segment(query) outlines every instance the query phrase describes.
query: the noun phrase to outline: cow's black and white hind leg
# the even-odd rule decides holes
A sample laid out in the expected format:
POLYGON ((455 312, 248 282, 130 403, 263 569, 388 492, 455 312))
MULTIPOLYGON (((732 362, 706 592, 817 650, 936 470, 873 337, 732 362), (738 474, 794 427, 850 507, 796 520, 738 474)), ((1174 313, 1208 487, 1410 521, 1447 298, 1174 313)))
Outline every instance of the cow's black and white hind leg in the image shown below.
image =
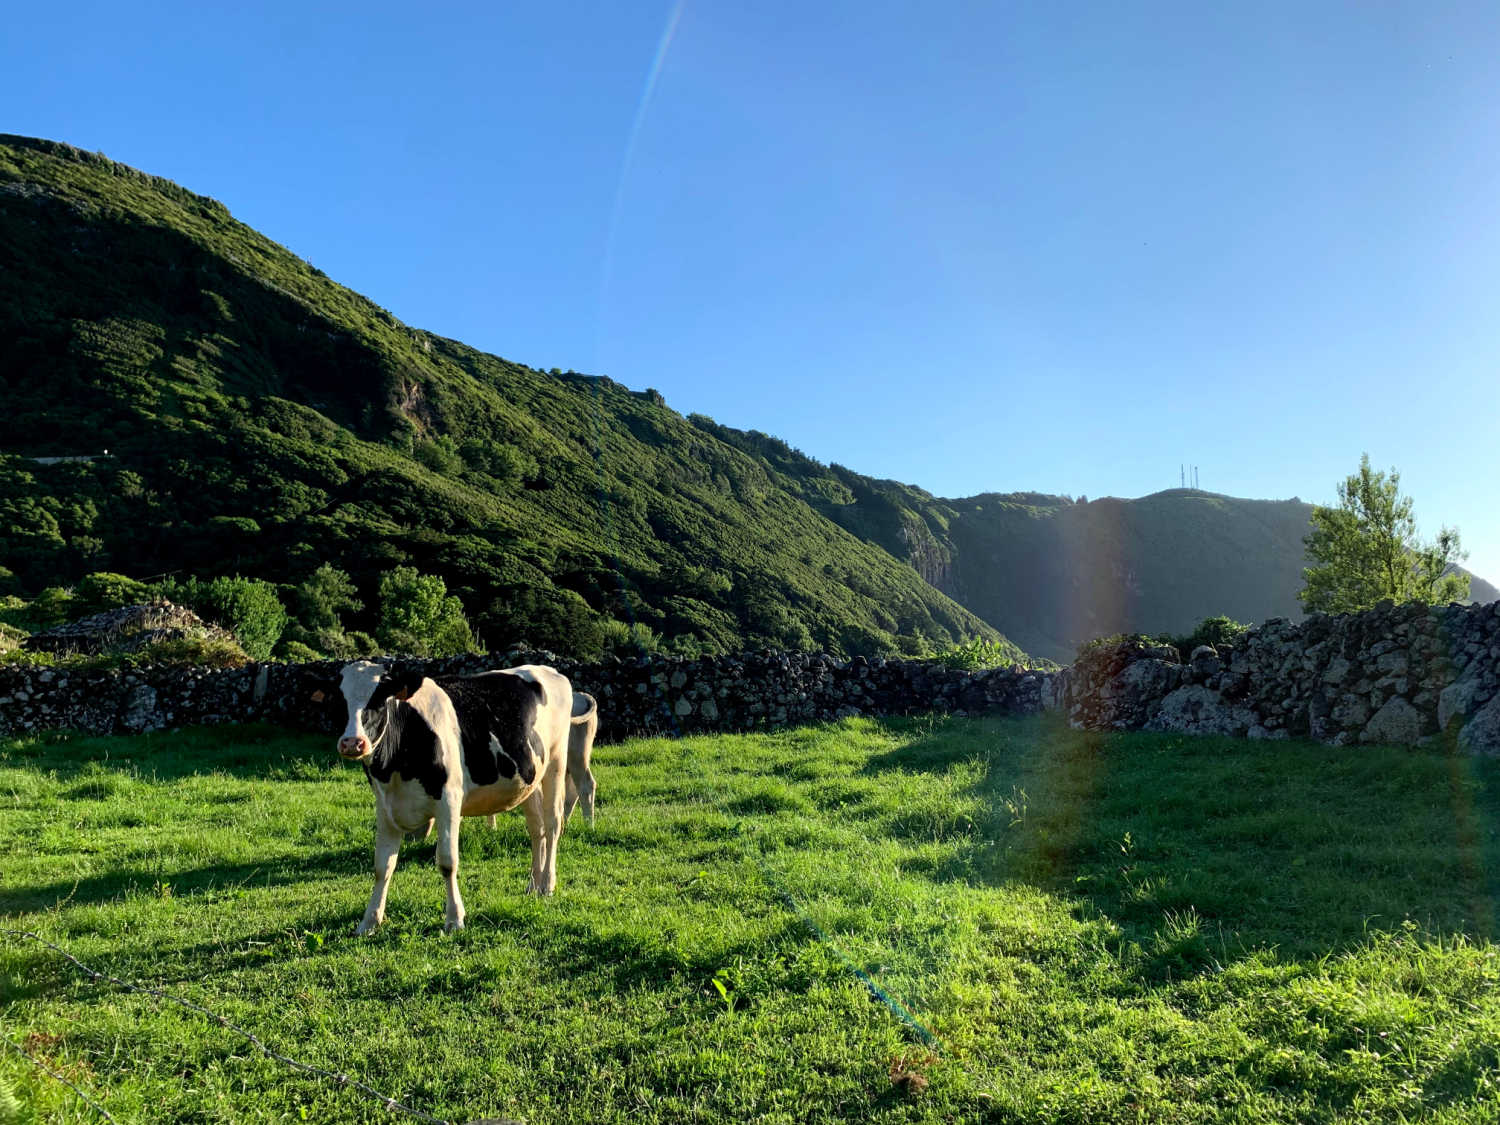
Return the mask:
POLYGON ((523 801, 523 809, 531 842, 532 862, 527 888, 528 893, 542 893, 540 889, 544 881, 546 865, 546 848, 541 793, 538 789, 523 801))
POLYGON ((375 884, 364 917, 356 929, 356 936, 361 936, 372 932, 384 922, 388 887, 395 868, 403 835, 402 830, 385 816, 377 816, 375 856, 375 884))
POLYGON ((570 819, 575 807, 581 805, 590 825, 594 823, 594 806, 595 782, 591 772, 585 764, 581 770, 577 770, 571 757, 566 782, 566 797, 563 817, 564 823, 570 819))
POLYGON ((594 823, 594 805, 595 783, 590 767, 592 746, 597 733, 599 717, 597 703, 593 696, 585 692, 575 692, 572 698, 567 765, 566 798, 563 815, 564 822, 570 819, 575 806, 581 803, 590 824, 594 823))

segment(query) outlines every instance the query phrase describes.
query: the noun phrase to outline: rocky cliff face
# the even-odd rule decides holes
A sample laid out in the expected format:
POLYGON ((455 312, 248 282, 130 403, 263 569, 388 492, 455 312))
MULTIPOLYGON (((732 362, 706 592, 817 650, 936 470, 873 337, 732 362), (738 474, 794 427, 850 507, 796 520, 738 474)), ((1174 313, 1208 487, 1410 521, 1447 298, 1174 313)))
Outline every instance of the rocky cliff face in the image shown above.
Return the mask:
POLYGON ((1307 737, 1335 745, 1362 743, 1435 744, 1446 734, 1465 752, 1500 754, 1500 604, 1482 606, 1384 606, 1358 615, 1314 615, 1298 626, 1277 618, 1253 630, 1237 646, 1199 647, 1185 664, 1173 648, 1131 641, 1093 649, 1064 674, 1063 701, 1070 723, 1079 728, 1168 730, 1265 738, 1307 737))

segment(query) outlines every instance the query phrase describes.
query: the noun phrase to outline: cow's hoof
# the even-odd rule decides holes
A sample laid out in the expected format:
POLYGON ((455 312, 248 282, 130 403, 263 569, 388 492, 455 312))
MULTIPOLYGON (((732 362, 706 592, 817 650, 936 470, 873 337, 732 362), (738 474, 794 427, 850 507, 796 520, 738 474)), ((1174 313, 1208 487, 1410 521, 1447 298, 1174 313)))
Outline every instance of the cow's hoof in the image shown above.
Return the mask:
POLYGON ((461 919, 456 921, 449 921, 444 924, 444 933, 452 933, 464 929, 464 921, 461 919))
POLYGON ((354 932, 354 936, 365 936, 375 931, 379 927, 379 922, 361 922, 356 928, 354 932))

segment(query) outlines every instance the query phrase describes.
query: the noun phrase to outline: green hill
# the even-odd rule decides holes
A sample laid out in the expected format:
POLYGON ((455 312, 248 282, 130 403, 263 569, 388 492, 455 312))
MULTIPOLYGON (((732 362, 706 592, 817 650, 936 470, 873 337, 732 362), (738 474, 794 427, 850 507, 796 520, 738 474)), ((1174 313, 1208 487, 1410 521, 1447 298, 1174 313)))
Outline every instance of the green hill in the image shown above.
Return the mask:
POLYGON ((1000 634, 879 546, 842 527, 759 457, 670 411, 655 391, 632 392, 608 379, 537 371, 409 327, 233 218, 221 204, 115 162, 53 142, 0 135, 0 363, 8 416, 0 465, 0 562, 30 591, 104 569, 137 576, 232 573, 295 582, 326 560, 350 572, 368 596, 382 573, 406 563, 443 576, 491 647, 522 639, 574 653, 597 651, 609 622, 642 623, 686 652, 771 644, 870 654, 1000 634))

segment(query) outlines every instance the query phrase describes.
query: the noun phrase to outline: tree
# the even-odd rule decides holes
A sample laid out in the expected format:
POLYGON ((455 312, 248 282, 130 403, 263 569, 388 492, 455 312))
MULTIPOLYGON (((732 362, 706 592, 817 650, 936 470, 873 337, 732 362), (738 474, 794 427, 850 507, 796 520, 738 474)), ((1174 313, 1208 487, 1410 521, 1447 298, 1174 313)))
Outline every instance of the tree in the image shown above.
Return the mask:
POLYGON ((1443 527, 1434 543, 1419 542, 1410 498, 1400 495, 1398 472, 1374 472, 1365 453, 1358 473, 1347 477, 1338 487, 1339 503, 1336 508, 1314 507, 1311 532, 1304 540, 1309 567, 1304 569, 1305 586, 1298 596, 1310 612, 1353 612, 1366 609, 1381 601, 1437 603, 1459 600, 1468 595, 1469 576, 1450 572, 1454 564, 1464 557, 1457 530, 1443 527))
POLYGON ((192 577, 183 580, 167 579, 150 588, 153 592, 169 600, 188 607, 207 620, 230 630, 246 654, 253 660, 267 660, 290 620, 272 583, 235 576, 218 577, 208 581, 192 577))
POLYGON ((234 576, 215 578, 205 583, 191 578, 186 585, 188 591, 187 604, 203 616, 229 629, 252 660, 261 661, 269 659, 276 643, 290 620, 273 584, 265 581, 234 576))
POLYGON ((278 654, 294 660, 314 659, 321 655, 342 658, 366 655, 373 650, 373 642, 364 648, 344 631, 342 620, 343 612, 357 612, 363 608, 354 583, 346 573, 325 562, 292 591, 292 602, 298 616, 283 635, 278 654))
POLYGON ((294 599, 300 624, 311 630, 341 628, 341 616, 345 611, 356 612, 363 608, 354 583, 346 573, 325 562, 295 588, 294 599))
POLYGON ((459 597, 447 594, 446 585, 440 577, 420 574, 414 567, 395 567, 381 578, 379 588, 381 605, 378 638, 385 650, 420 656, 443 657, 474 650, 474 640, 459 597))

